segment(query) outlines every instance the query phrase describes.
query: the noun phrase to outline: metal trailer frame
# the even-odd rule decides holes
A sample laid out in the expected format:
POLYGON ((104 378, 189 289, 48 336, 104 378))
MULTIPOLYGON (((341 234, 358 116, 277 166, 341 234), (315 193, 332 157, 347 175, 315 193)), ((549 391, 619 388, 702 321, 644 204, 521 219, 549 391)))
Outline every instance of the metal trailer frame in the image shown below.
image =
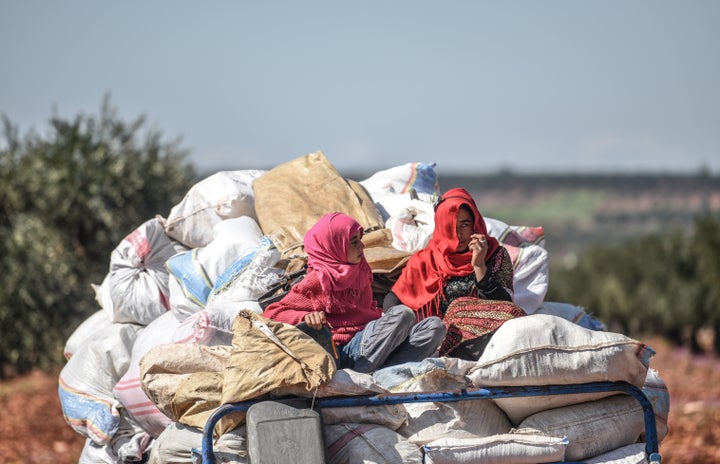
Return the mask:
MULTIPOLYGON (((305 400, 308 408, 315 406, 320 408, 382 405, 421 402, 453 402, 463 400, 478 400, 500 398, 541 396, 620 391, 632 396, 642 405, 645 424, 645 449, 649 464, 657 464, 661 462, 654 411, 652 405, 640 388, 626 382, 601 381, 584 383, 561 385, 527 386, 506 386, 425 393, 395 393, 364 396, 350 396, 315 398, 284 398, 291 401, 305 400)), ((209 418, 203 430, 201 456, 203 464, 214 464, 213 441, 213 431, 218 421, 224 416, 230 413, 247 411, 253 404, 268 400, 264 398, 260 399, 221 405, 209 418)), ((557 464, 583 464, 580 462, 565 461, 557 464)), ((272 398, 272 400, 282 402, 283 398, 272 398)))

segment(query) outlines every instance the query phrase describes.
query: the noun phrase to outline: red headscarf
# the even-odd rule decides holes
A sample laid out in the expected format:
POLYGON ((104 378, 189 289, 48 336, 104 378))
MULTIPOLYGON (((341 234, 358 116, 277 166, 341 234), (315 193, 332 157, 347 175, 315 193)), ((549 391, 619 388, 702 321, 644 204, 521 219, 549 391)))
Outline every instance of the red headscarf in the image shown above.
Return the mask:
POLYGON ((457 217, 461 205, 465 205, 471 210, 474 217, 473 233, 483 234, 486 238, 488 246, 486 263, 499 246, 498 240, 488 235, 485 222, 472 197, 464 188, 454 188, 442 195, 436 207, 434 216, 435 226, 433 234, 426 248, 417 252, 410 258, 401 275, 392 288, 402 303, 417 311, 422 311, 422 317, 439 314, 439 301, 442 295, 443 284, 449 277, 466 276, 474 272, 473 266, 471 265, 472 251, 461 253, 456 252, 459 242, 456 231, 457 217))
POLYGON ((308 272, 315 272, 319 279, 324 295, 329 300, 324 303, 327 309, 343 312, 353 310, 357 308, 367 308, 373 306, 372 283, 372 271, 364 256, 358 264, 352 264, 347 261, 350 241, 351 236, 362 230, 362 226, 352 217, 338 212, 334 212, 322 216, 306 234, 304 238, 304 245, 308 258, 308 272))

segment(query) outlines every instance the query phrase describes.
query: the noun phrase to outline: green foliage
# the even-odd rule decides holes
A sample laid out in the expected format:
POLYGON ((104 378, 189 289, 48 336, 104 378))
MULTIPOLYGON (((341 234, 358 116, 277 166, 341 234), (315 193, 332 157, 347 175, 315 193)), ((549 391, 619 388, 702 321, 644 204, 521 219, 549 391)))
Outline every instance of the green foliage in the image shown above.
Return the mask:
POLYGON ((634 335, 650 333, 666 336, 677 342, 689 344, 692 349, 699 349, 696 337, 700 328, 708 327, 720 328, 720 219, 708 215, 696 219, 692 234, 674 231, 648 236, 616 246, 594 247, 587 250, 573 267, 551 266, 551 285, 546 298, 550 300, 571 302, 584 307, 606 323, 610 329, 634 335))
POLYGON ((191 165, 185 163, 186 152, 178 147, 178 141, 164 142, 157 131, 142 131, 143 116, 129 123, 119 119, 106 97, 99 116, 80 115, 69 121, 55 115, 49 119, 50 130, 42 136, 32 132, 21 138, 18 131, 3 114, 5 144, 0 143, 0 261, 3 271, 0 275, 0 376, 13 372, 23 372, 35 367, 47 368, 62 362, 64 343, 77 325, 99 308, 90 284, 101 282, 108 270, 110 253, 127 234, 157 214, 165 215, 183 196, 193 183, 195 175, 191 165))

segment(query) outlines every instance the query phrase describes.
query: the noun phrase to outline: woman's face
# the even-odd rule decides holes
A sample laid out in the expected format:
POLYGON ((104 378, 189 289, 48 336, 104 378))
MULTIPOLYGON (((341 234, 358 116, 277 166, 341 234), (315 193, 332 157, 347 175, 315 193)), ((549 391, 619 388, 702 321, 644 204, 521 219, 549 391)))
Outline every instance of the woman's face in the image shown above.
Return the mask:
POLYGON ((362 236, 362 231, 360 230, 353 234, 350 238, 347 261, 352 264, 356 264, 360 263, 363 258, 364 252, 364 245, 361 240, 362 236))
POLYGON ((459 242, 456 252, 461 253, 468 251, 469 247, 469 243, 471 239, 471 235, 473 234, 474 220, 472 213, 465 208, 461 207, 458 212, 456 228, 456 232, 459 242))

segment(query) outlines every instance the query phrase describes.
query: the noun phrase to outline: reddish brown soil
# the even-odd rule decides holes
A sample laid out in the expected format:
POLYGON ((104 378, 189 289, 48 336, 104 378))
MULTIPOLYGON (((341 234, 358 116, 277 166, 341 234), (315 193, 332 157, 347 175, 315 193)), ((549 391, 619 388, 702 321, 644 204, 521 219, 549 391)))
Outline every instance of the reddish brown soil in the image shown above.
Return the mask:
POLYGON ((651 367, 655 368, 667 385, 670 395, 669 433, 660 446, 660 450, 663 464, 720 463, 720 361, 717 357, 705 356, 691 356, 686 350, 672 347, 660 340, 644 340, 658 352, 651 360, 651 367))
POLYGON ((71 428, 64 420, 57 391, 58 386, 57 375, 37 372, 0 383, 0 402, 1 407, 0 422, 0 463, 56 464, 77 463, 86 439, 71 428))
MULTIPOLYGON (((660 447, 663 463, 680 464, 720 462, 720 359, 707 356, 691 356, 687 351, 672 347, 660 340, 644 340, 658 352, 652 360, 651 367, 656 368, 670 390, 671 402, 669 421, 669 434, 660 447)), ((57 374, 34 373, 0 383, 0 399, 2 407, 0 417, 0 463, 56 464, 77 463, 84 443, 84 438, 71 429, 63 418, 57 393, 57 374)))

